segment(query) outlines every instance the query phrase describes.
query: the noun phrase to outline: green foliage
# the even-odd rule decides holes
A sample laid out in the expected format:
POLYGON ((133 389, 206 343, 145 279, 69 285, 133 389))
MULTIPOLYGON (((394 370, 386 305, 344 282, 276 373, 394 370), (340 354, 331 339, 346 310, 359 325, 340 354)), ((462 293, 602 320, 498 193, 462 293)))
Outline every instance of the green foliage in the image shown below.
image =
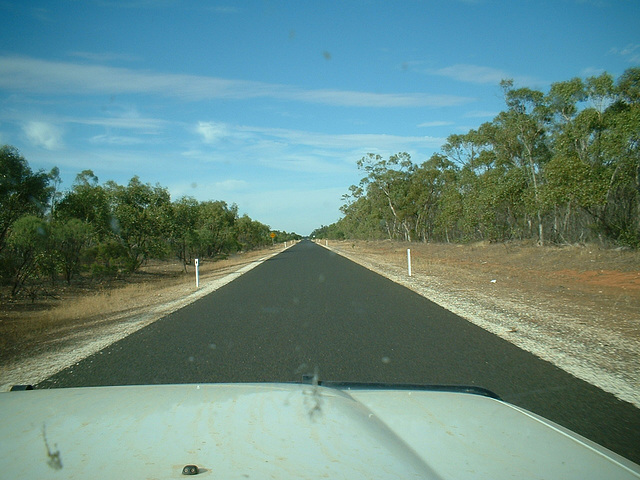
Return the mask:
POLYGON ((51 193, 48 188, 49 178, 44 172, 33 173, 27 162, 14 147, 5 145, 0 148, 0 253, 4 249, 7 236, 11 227, 21 216, 29 214, 38 215, 43 215, 51 193))
POLYGON ((61 270, 67 283, 71 284, 72 278, 80 272, 82 256, 90 245, 94 235, 94 230, 92 225, 76 218, 65 221, 51 223, 51 232, 53 247, 55 253, 61 270))
POLYGON ((171 214, 171 222, 170 241, 176 254, 177 258, 183 262, 183 266, 186 272, 186 265, 190 263, 193 255, 197 253, 199 242, 199 238, 196 231, 198 225, 199 215, 199 203, 194 199, 190 197, 183 197, 174 202, 171 214))
POLYGON ((91 275, 99 278, 102 277, 115 276, 121 274, 129 269, 128 261, 128 253, 124 245, 120 242, 114 239, 100 243, 87 250, 86 254, 89 261, 91 275))
MULTIPOLYGON (((48 175, 43 172, 33 173, 25 160, 13 147, 5 146, 0 149, 0 283, 11 286, 12 295, 17 295, 30 285, 31 291, 46 280, 55 283, 61 277, 69 284, 82 272, 89 272, 96 277, 123 275, 136 271, 143 263, 151 259, 179 258, 185 267, 196 257, 203 260, 273 244, 270 227, 245 216, 239 217, 237 204, 229 206, 223 201, 200 202, 186 196, 172 203, 168 190, 160 185, 145 184, 136 176, 125 186, 110 181, 102 186, 92 170, 81 171, 68 191, 60 191, 61 181, 56 167, 48 175)), ((301 238, 298 234, 275 231, 275 241, 281 242, 301 238)))
POLYGON ((25 215, 16 221, 12 226, 2 258, 2 269, 5 274, 5 280, 9 280, 12 286, 11 292, 12 296, 17 295, 29 279, 37 275, 39 265, 38 261, 47 250, 47 246, 50 233, 48 226, 44 220, 33 215, 25 215))
POLYGON ((609 74, 554 83, 547 93, 527 88, 515 88, 512 80, 501 81, 506 108, 492 120, 465 134, 451 134, 440 152, 419 166, 413 164, 408 154, 402 153, 386 158, 370 153, 357 164, 367 175, 343 197, 342 218, 333 225, 324 226, 314 232, 317 237, 452 241, 536 239, 539 244, 547 242, 580 242, 592 240, 638 247, 640 242, 640 67, 627 70, 616 80, 609 74))
POLYGON ((214 257, 221 254, 233 252, 239 250, 241 246, 237 228, 238 216, 238 209, 236 205, 232 205, 231 209, 224 201, 209 201, 202 203, 199 207, 199 228, 197 232, 199 239, 199 248, 200 256, 214 257))
POLYGON ((242 250, 249 250, 271 244, 270 230, 269 226, 253 220, 246 215, 244 215, 237 220, 237 240, 242 250))
POLYGON ((165 253, 165 241, 170 235, 170 226, 168 220, 170 218, 171 206, 169 191, 159 185, 153 186, 141 183, 137 176, 132 178, 127 186, 118 185, 113 182, 107 182, 107 193, 113 218, 111 226, 113 233, 120 241, 127 253, 127 258, 125 264, 126 269, 131 272, 136 271, 143 263, 151 258, 162 258, 165 253))
POLYGON ((640 102, 640 67, 634 67, 625 71, 618 80, 617 84, 619 95, 622 97, 623 101, 630 105, 638 105, 640 102))
POLYGON ((289 233, 285 231, 272 231, 275 235, 272 241, 278 243, 288 242, 295 241, 302 239, 302 236, 293 232, 289 233))
POLYGON ((85 170, 77 175, 71 190, 62 196, 55 209, 55 217, 62 220, 74 218, 91 225, 99 240, 104 240, 112 234, 112 226, 115 222, 110 205, 107 190, 98 184, 98 179, 91 170, 85 170))

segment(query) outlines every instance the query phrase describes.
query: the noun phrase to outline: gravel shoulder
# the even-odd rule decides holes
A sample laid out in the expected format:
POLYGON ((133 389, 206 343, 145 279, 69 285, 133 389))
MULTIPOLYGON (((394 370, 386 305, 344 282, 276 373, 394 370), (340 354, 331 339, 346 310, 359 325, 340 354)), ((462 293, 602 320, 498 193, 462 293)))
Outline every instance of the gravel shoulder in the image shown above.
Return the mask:
POLYGON ((331 242, 319 241, 321 245, 424 296, 452 312, 578 377, 640 408, 640 271, 637 253, 601 251, 591 247, 569 247, 562 250, 527 246, 514 247, 478 244, 474 246, 422 245, 387 242, 331 242), (412 250, 412 277, 408 275, 407 248, 412 250))

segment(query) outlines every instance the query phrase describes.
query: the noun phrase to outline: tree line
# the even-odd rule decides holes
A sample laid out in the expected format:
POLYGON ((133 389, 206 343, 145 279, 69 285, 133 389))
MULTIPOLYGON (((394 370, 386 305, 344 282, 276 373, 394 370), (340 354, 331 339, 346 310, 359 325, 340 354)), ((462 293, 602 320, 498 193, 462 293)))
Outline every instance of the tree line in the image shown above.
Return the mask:
POLYGON ((219 201, 198 201, 190 197, 181 197, 173 202, 166 187, 144 183, 135 175, 126 186, 110 181, 102 184, 90 169, 78 174, 70 189, 63 191, 58 169, 34 172, 16 148, 6 145, 0 148, 0 281, 15 296, 27 290, 36 291, 44 285, 65 282, 69 284, 81 274, 101 277, 128 274, 136 271, 150 259, 179 259, 185 268, 194 258, 209 259, 235 252, 253 249, 288 240, 299 239, 300 235, 279 231, 273 239, 270 227, 239 213, 237 205, 219 201))
POLYGON ((534 239, 541 245, 548 243, 576 243, 592 241, 638 248, 640 244, 640 68, 629 68, 617 80, 608 74, 553 83, 547 92, 526 88, 516 88, 510 79, 500 82, 506 106, 493 120, 463 134, 452 134, 437 153, 420 165, 414 164, 406 152, 384 158, 376 154, 368 154, 357 163, 366 176, 343 197, 342 218, 332 225, 323 226, 312 233, 315 237, 457 242, 480 241, 500 241, 534 239))

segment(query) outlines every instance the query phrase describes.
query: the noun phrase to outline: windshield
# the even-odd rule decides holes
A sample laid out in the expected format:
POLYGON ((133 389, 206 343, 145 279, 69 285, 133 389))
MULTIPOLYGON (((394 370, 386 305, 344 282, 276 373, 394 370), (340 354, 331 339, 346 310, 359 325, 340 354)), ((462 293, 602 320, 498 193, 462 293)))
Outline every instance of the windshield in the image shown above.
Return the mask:
POLYGON ((4 392, 17 383, 46 388, 155 384, 312 381, 480 387, 574 431, 638 463, 640 459, 640 155, 640 3, 599 1, 490 2, 485 0, 384 2, 62 1, 0 2, 0 383, 4 392))

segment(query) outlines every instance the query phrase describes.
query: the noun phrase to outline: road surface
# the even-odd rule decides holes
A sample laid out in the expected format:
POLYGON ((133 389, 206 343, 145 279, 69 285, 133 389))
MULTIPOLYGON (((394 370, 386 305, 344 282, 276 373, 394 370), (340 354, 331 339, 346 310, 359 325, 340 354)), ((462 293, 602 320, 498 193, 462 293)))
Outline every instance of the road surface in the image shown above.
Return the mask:
POLYGON ((302 375, 318 372, 320 379, 342 381, 476 385, 490 389, 506 400, 537 413, 640 463, 640 410, 487 332, 407 289, 309 241, 303 241, 269 260, 217 291, 135 333, 41 383, 38 388, 105 385, 173 383, 300 381, 302 375))

